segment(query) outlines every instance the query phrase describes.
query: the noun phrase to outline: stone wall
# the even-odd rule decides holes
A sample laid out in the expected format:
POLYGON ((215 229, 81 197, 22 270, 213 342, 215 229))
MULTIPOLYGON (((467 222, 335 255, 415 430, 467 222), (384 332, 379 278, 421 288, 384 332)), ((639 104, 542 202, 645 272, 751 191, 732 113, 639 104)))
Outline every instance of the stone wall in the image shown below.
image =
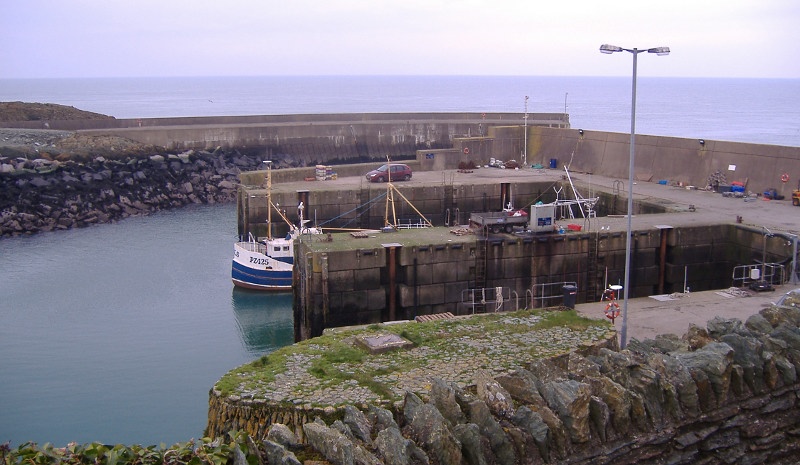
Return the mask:
POLYGON ((795 307, 770 307, 760 311, 744 321, 714 317, 705 328, 693 327, 682 338, 661 335, 653 340, 633 341, 622 351, 597 347, 548 359, 519 360, 520 369, 499 377, 479 376, 475 385, 463 390, 444 380, 432 378, 429 392, 407 393, 403 405, 387 406, 365 405, 322 408, 275 406, 235 397, 221 398, 218 392, 210 392, 208 436, 221 436, 233 427, 262 439, 267 447, 283 450, 279 457, 308 447, 332 463, 545 464, 639 464, 754 463, 794 464, 800 451, 800 310, 795 307))
POLYGON ((176 155, 126 158, 110 160, 100 156, 85 162, 45 160, 3 159, 0 175, 0 237, 85 226, 97 223, 106 223, 159 210, 174 208, 189 204, 206 204, 232 201, 236 196, 239 171, 256 169, 262 160, 232 151, 217 150, 213 152, 191 151, 176 155))

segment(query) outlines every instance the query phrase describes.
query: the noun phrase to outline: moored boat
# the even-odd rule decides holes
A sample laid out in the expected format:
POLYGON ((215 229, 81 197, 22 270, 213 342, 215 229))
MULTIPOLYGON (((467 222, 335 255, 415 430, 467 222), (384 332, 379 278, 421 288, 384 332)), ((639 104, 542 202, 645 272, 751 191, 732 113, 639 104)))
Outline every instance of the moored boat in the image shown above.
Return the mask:
POLYGON ((290 234, 285 238, 275 238, 258 241, 251 236, 248 241, 240 241, 234 244, 234 255, 232 265, 232 281, 235 286, 244 288, 260 290, 291 290, 294 261, 294 237, 290 234))
POLYGON ((303 216, 303 207, 302 203, 298 206, 301 228, 291 224, 283 214, 278 213, 289 226, 290 230, 284 237, 272 237, 272 210, 274 206, 271 200, 271 166, 268 165, 267 175, 268 229, 267 237, 259 240, 248 234, 248 239, 239 241, 234 244, 234 252, 231 278, 235 286, 249 289, 269 291, 288 290, 292 288, 292 276, 294 264, 294 242, 302 234, 321 234, 321 229, 305 227, 303 216))

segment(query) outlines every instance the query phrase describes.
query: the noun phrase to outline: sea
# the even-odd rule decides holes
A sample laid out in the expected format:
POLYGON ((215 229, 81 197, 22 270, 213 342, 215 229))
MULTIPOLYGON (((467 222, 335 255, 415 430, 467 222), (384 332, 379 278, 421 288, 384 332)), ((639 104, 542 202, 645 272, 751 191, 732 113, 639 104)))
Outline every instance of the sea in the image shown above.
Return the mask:
MULTIPOLYGON (((291 294, 267 294, 234 289, 230 279, 232 246, 236 238, 236 212, 233 203, 188 207, 86 228, 0 239, 0 442, 15 446, 29 441, 63 446, 70 442, 116 444, 169 445, 201 437, 206 424, 209 389, 229 370, 293 342, 291 294)), ((568 113, 572 128, 631 133, 631 77, 442 76, 274 76, 262 77, 109 78, 85 79, 0 79, 0 100, 63 104, 120 118, 281 114, 420 112, 519 112, 568 113)), ((800 79, 655 78, 638 77, 635 133, 800 147, 800 79)))

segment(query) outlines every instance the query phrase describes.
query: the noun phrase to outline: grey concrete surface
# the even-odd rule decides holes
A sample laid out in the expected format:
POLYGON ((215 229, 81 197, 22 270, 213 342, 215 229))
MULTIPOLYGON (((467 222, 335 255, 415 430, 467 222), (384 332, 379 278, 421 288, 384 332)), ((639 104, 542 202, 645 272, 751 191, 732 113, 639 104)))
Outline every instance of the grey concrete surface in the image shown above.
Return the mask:
MULTIPOLYGON (((727 293, 723 290, 695 292, 676 295, 670 300, 659 300, 652 297, 632 298, 628 303, 628 339, 644 340, 662 334, 684 335, 691 324, 705 328, 707 321, 717 316, 725 318, 735 318, 745 322, 749 316, 757 313, 763 308, 778 300, 783 294, 800 286, 786 284, 775 287, 774 291, 744 293, 739 295, 727 293)), ((595 302, 575 305, 579 314, 596 319, 605 319, 605 302, 595 302)), ((617 332, 621 331, 623 320, 622 315, 613 322, 617 332)), ((624 308, 624 302, 620 300, 620 307, 624 308)))

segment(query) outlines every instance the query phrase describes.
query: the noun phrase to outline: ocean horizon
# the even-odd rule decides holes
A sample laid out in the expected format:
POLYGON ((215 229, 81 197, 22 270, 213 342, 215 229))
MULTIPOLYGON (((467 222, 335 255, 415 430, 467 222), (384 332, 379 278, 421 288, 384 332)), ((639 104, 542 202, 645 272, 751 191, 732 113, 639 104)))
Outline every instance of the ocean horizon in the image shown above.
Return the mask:
MULTIPOLYGON (((136 118, 297 114, 413 112, 523 112, 568 113, 572 128, 630 133, 631 97, 631 77, 485 76, 266 76, 261 77, 54 78, 0 80, 0 101, 17 101, 62 104, 119 118, 136 118)), ((667 78, 638 76, 637 83, 636 134, 642 134, 791 146, 800 146, 800 79, 712 78, 667 78)))

